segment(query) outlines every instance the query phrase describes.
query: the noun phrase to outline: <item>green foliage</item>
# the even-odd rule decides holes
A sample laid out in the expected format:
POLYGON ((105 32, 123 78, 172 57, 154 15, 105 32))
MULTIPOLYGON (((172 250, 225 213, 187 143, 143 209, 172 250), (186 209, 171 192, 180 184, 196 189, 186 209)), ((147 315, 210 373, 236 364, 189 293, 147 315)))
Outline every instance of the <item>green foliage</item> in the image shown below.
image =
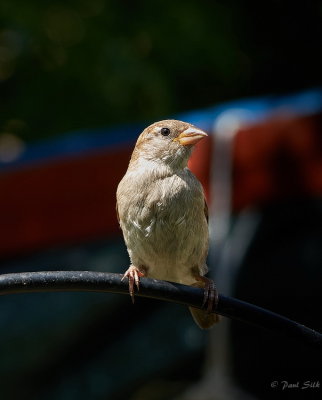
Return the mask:
POLYGON ((9 125, 19 125, 18 135, 30 140, 72 129, 157 118, 185 108, 208 104, 217 100, 219 95, 208 89, 216 85, 220 86, 236 72, 232 61, 234 45, 230 37, 230 24, 224 21, 229 18, 227 10, 209 3, 204 7, 193 2, 173 1, 140 2, 92 0, 70 1, 32 1, 2 0, 2 27, 0 35, 1 47, 5 53, 0 62, 1 96, 1 129, 6 131, 9 125))
POLYGON ((270 89, 272 80, 265 78, 267 85, 262 87, 259 83, 263 76, 257 73, 275 50, 276 43, 266 43, 261 47, 260 36, 251 36, 260 31, 258 16, 248 10, 238 1, 199 2, 186 0, 129 1, 87 0, 44 1, 1 0, 0 55, 0 105, 1 109, 0 132, 11 132, 28 141, 74 129, 95 127, 118 123, 157 119, 187 109, 205 106, 231 98, 255 93, 259 89, 270 89))

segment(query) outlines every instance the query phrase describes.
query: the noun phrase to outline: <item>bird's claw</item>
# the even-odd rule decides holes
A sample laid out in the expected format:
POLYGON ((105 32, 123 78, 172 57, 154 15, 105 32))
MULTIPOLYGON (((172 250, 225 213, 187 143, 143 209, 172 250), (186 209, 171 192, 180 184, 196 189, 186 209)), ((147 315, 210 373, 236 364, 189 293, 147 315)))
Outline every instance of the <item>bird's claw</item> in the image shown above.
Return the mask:
POLYGON ((216 307, 218 303, 218 292, 215 285, 214 281, 208 278, 204 278, 205 285, 204 292, 204 296, 202 306, 203 308, 207 303, 207 310, 209 313, 212 312, 214 304, 216 307))
POLYGON ((218 292, 215 285, 214 281, 206 277, 202 276, 196 276, 197 281, 193 286, 204 288, 204 295, 203 299, 202 308, 203 308, 207 305, 206 311, 210 313, 213 312, 213 307, 217 308, 218 300, 218 292))
POLYGON ((137 289, 139 292, 140 278, 144 276, 144 273, 140 271, 136 266, 131 265, 128 269, 124 274, 121 280, 122 281, 126 278, 128 278, 129 286, 129 293, 131 297, 132 301, 133 304, 134 302, 134 287, 135 285, 137 289))

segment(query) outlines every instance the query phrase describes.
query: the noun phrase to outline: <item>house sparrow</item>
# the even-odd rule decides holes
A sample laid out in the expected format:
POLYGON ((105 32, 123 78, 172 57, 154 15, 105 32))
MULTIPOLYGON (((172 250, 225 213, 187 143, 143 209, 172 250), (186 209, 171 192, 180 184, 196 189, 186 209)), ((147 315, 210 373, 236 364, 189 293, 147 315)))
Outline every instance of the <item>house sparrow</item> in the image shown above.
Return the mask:
POLYGON ((205 288, 203 307, 207 302, 207 311, 189 307, 195 322, 203 329, 209 328, 219 320, 219 315, 210 312, 218 297, 214 282, 204 276, 207 272, 206 259, 209 245, 208 222, 208 211, 202 186, 198 180, 187 167, 188 160, 195 144, 208 134, 188 123, 175 120, 164 120, 151 125, 144 130, 139 137, 131 157, 127 172, 117 187, 117 214, 131 262, 129 269, 125 273, 123 279, 127 277, 129 281, 129 292, 134 302, 134 285, 139 289, 139 280, 142 276, 205 288))

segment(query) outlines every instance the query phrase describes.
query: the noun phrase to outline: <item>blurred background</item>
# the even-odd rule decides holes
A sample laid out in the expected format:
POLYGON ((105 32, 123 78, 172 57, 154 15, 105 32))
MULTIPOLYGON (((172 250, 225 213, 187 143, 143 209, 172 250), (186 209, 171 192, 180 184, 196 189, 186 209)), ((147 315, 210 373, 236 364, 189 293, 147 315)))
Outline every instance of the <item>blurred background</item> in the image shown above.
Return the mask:
MULTIPOLYGON (((209 257, 210 275, 215 278, 220 292, 267 308, 321 331, 322 201, 322 63, 321 50, 322 2, 272 1, 268 4, 237 0, 215 1, 120 1, 94 0, 36 1, 1 0, 0 8, 0 273, 45 270, 90 270, 123 273, 129 262, 115 213, 115 189, 124 173, 137 136, 148 123, 165 118, 183 119, 206 130, 211 137, 201 142, 193 155, 190 166, 204 185, 210 208, 211 247, 209 257)), ((316 352, 302 344, 238 322, 225 319, 210 332, 204 332, 195 326, 187 310, 180 306, 137 298, 134 307, 126 296, 88 293, 44 293, 3 296, 0 301, 0 397, 4 399, 84 399, 183 400, 301 398, 319 398, 321 388, 300 389, 304 382, 321 382, 321 369, 316 352), (282 390, 283 382, 299 383, 300 388, 282 390)))

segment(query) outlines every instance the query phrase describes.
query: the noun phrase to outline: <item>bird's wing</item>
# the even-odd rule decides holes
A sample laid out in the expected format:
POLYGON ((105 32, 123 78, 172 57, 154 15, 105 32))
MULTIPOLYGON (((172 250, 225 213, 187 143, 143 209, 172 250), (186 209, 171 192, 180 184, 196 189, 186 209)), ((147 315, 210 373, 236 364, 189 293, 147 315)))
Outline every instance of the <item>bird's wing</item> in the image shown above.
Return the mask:
POLYGON ((118 204, 116 200, 116 214, 119 225, 120 223, 120 219, 118 209, 118 204))
POLYGON ((209 216, 207 203, 205 198, 204 200, 204 212, 207 223, 209 223, 209 216))

